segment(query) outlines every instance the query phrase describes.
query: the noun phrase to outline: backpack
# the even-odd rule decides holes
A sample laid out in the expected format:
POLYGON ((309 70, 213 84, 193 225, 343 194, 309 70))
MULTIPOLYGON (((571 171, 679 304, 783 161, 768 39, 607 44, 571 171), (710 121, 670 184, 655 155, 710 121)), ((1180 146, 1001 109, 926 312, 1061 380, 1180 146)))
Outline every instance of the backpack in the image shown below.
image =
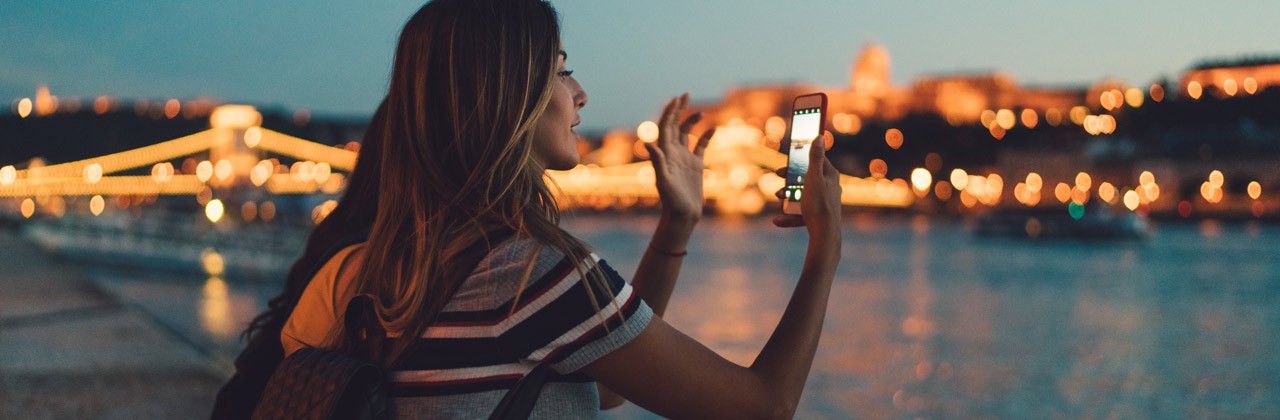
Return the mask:
POLYGON ((344 315, 346 332, 350 338, 368 338, 369 345, 354 354, 306 346, 291 354, 282 361, 271 376, 253 413, 252 419, 345 419, 380 420, 393 418, 388 402, 387 386, 383 370, 368 360, 368 355, 379 350, 380 342, 385 336, 385 331, 378 322, 371 298, 365 294, 351 298, 344 315))
MULTIPOLYGON (((268 330, 255 336, 237 358, 235 362, 236 372, 218 392, 211 416, 212 420, 261 418, 255 412, 274 374, 285 361, 278 331, 268 330)), ((364 359, 318 349, 302 349, 289 356, 298 359, 290 362, 289 369, 302 367, 325 370, 300 378, 304 380, 328 381, 345 389, 338 397, 352 391, 368 399, 357 398, 353 403, 336 404, 342 398, 330 398, 332 403, 325 407, 315 406, 319 415, 353 407, 366 407, 362 402, 376 404, 370 413, 377 414, 376 401, 380 395, 385 404, 385 386, 381 383, 383 374, 381 369, 364 359)), ((502 242, 514 234, 508 227, 488 234, 487 240, 477 241, 460 254, 458 266, 469 268, 462 275, 470 274, 488 253, 489 247, 502 242)), ((308 274, 312 277, 337 253, 348 246, 367 241, 369 232, 365 229, 342 238, 327 250, 308 274)), ((524 379, 514 389, 530 388, 530 391, 510 392, 499 406, 510 410, 508 398, 528 399, 528 393, 532 391, 534 401, 543 381, 545 368, 540 366, 525 378, 537 384, 526 384, 524 379)), ((357 305, 357 311, 348 311, 344 318, 350 332, 369 326, 365 304, 369 304, 368 310, 372 311, 371 302, 360 302, 356 296, 351 303, 357 305)), ((286 418, 332 418, 318 415, 299 417, 300 413, 288 413, 286 418)), ((532 403, 523 403, 513 409, 527 410, 532 408, 532 403)), ((304 386, 299 383, 288 386, 304 386)))

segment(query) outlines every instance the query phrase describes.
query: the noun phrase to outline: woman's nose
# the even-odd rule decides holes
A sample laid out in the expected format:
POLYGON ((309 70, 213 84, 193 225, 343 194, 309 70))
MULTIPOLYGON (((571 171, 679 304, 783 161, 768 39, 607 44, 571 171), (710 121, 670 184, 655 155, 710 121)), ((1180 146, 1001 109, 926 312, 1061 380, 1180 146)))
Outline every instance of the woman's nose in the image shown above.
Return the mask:
POLYGON ((589 100, 588 96, 585 91, 579 83, 574 78, 573 85, 575 87, 574 102, 576 107, 580 109, 586 106, 589 100))

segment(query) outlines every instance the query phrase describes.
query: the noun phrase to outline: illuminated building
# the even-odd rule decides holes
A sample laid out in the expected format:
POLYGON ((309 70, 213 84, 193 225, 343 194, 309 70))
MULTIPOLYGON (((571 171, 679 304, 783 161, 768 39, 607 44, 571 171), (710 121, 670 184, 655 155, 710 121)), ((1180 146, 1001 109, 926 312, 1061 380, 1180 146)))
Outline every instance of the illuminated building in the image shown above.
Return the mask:
POLYGON ((1280 85, 1280 57, 1216 62, 1208 62, 1198 65, 1183 75, 1179 87, 1184 91, 1193 83, 1197 84, 1199 88, 1210 94, 1220 98, 1225 97, 1257 94, 1270 87, 1280 85))

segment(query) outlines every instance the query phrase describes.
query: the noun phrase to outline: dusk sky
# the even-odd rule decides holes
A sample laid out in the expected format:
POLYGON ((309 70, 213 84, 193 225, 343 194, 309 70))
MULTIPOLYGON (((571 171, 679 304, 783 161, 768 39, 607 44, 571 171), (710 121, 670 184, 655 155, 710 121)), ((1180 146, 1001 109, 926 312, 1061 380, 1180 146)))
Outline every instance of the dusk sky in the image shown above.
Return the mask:
MULTIPOLYGON (((1201 59, 1280 54, 1280 6, 1272 0, 1215 2, 1195 1, 955 1, 933 0, 864 2, 846 1, 630 1, 576 0, 553 2, 561 14, 569 65, 592 99, 582 114, 584 127, 591 130, 630 126, 654 116, 668 97, 688 90, 696 101, 715 101, 731 86, 747 83, 807 82, 823 86, 847 86, 853 56, 869 41, 885 46, 891 54, 893 83, 903 85, 922 75, 1001 70, 1025 85, 1080 85, 1111 77, 1141 85, 1165 76, 1174 77, 1201 59)), ((90 2, 60 1, 5 1, 0 4, 0 99, 9 100, 32 96, 38 84, 48 84, 55 95, 89 98, 99 95, 157 98, 209 96, 231 102, 309 109, 320 115, 368 115, 385 92, 395 42, 403 23, 422 2, 391 0, 361 2, 326 0, 301 2, 219 1, 146 2, 117 0, 90 2)))

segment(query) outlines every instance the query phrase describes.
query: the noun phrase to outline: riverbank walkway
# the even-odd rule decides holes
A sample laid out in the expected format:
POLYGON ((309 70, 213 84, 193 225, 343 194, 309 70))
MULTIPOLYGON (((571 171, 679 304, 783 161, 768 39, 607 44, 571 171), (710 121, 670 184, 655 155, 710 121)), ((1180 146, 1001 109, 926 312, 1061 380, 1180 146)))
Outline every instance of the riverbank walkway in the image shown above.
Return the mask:
POLYGON ((0 418, 47 419, 120 419, 207 418, 217 389, 228 374, 225 363, 218 363, 136 305, 114 295, 90 281, 76 265, 60 261, 18 238, 13 231, 0 230, 0 418))

